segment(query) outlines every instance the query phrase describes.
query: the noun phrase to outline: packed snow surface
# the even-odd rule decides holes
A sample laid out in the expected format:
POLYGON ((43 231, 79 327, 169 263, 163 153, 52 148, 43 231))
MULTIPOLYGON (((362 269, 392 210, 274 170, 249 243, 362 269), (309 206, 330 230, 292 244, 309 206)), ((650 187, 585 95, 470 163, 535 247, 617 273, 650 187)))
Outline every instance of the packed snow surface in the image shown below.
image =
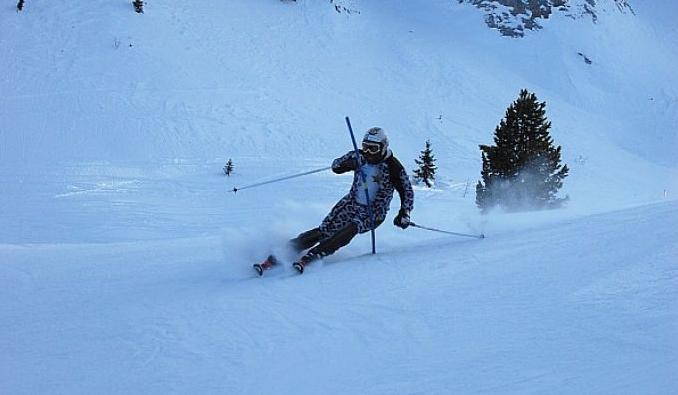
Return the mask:
POLYGON ((242 0, 189 2, 172 0, 146 3, 144 14, 136 14, 128 2, 95 1, 66 4, 35 0, 16 13, 11 5, 0 10, 0 331, 0 393, 523 393, 678 393, 678 111, 678 31, 672 18, 678 11, 675 1, 633 0, 633 13, 619 12, 612 0, 601 1, 596 23, 555 14, 522 39, 506 38, 485 27, 478 9, 449 0, 376 1, 242 0), (358 134, 375 125, 387 129, 393 151, 409 171, 429 138, 440 168, 434 189, 416 186, 413 220, 422 225, 488 237, 481 240, 392 227, 390 217, 377 231, 377 255, 370 255, 370 236, 359 236, 348 246, 296 276, 284 247, 286 239, 315 226, 350 186, 352 176, 324 172, 234 193, 233 188, 325 167, 352 148, 343 119, 349 115, 358 134), (493 130, 522 87, 544 100, 554 139, 571 171, 561 194, 571 197, 566 208, 546 212, 478 214, 473 190, 480 173, 479 144, 491 144, 493 130), (284 264, 257 279, 250 265, 278 252, 284 264), (221 169, 232 157, 235 173, 227 178, 221 169))
POLYGON ((515 232, 498 232, 483 240, 401 236, 383 243, 379 255, 364 255, 367 245, 353 246, 298 276, 288 267, 273 270, 261 278, 253 278, 246 252, 234 252, 247 238, 202 237, 127 243, 87 244, 3 245, 2 288, 1 382, 8 393, 168 393, 460 393, 471 392, 552 393, 673 393, 678 386, 676 349, 678 284, 677 203, 660 204, 568 220, 515 232))

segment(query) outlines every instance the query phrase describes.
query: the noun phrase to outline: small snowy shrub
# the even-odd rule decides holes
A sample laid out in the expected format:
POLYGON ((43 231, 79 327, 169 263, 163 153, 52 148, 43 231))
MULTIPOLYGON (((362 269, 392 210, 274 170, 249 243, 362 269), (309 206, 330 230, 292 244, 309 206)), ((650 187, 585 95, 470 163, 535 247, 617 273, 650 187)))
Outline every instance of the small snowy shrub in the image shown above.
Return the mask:
POLYGON ((144 2, 141 0, 134 0, 132 3, 136 12, 139 13, 143 13, 144 11, 143 6, 144 8, 144 2))
POLYGON ((231 159, 229 159, 223 169, 225 175, 228 176, 233 172, 234 168, 234 167, 233 163, 231 159))

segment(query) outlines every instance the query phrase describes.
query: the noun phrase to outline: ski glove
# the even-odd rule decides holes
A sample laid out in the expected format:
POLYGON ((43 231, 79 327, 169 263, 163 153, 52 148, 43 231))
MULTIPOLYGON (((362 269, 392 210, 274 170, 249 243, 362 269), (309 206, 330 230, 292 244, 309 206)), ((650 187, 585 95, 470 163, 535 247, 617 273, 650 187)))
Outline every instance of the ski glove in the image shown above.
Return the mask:
POLYGON ((410 225, 410 221, 409 212, 406 210, 401 209, 396 217, 395 217, 393 222, 395 226, 397 226, 403 229, 405 229, 410 225))

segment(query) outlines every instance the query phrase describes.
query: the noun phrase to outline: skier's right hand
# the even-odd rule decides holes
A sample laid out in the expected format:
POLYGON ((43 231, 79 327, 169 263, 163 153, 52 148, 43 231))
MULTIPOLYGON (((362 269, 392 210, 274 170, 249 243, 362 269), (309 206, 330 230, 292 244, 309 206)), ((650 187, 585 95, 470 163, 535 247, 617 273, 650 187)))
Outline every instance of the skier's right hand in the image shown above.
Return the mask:
POLYGON ((343 173, 357 169, 357 161, 355 157, 355 152, 349 152, 343 156, 334 160, 332 164, 332 171, 337 174, 343 174, 343 173))
POLYGON ((409 212, 406 210, 401 209, 396 217, 395 217, 393 222, 395 226, 397 226, 403 229, 405 229, 410 226, 410 221, 409 212))

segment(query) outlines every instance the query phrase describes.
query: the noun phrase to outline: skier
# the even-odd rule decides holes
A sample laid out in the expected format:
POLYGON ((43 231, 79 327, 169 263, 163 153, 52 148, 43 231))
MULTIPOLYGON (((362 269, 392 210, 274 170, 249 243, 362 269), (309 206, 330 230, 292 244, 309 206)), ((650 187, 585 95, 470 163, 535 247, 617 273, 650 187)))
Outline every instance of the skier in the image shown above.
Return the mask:
MULTIPOLYGON (((309 249, 311 249, 292 265, 302 274, 305 266, 318 259, 329 255, 346 245, 358 234, 370 231, 372 226, 363 179, 358 169, 355 151, 351 151, 341 157, 334 160, 332 164, 333 173, 340 174, 354 170, 354 177, 351 189, 333 208, 318 227, 302 233, 288 243, 297 254, 309 249)), ((385 219, 395 190, 400 196, 400 209, 393 222, 395 226, 405 229, 409 226, 414 197, 412 187, 407 174, 401 163, 397 160, 389 148, 388 138, 384 130, 377 126, 368 130, 364 136, 360 151, 362 170, 365 174, 370 203, 374 217, 374 228, 378 227, 385 219)), ((271 255, 263 263, 253 265, 259 275, 277 263, 275 257, 271 255)))

